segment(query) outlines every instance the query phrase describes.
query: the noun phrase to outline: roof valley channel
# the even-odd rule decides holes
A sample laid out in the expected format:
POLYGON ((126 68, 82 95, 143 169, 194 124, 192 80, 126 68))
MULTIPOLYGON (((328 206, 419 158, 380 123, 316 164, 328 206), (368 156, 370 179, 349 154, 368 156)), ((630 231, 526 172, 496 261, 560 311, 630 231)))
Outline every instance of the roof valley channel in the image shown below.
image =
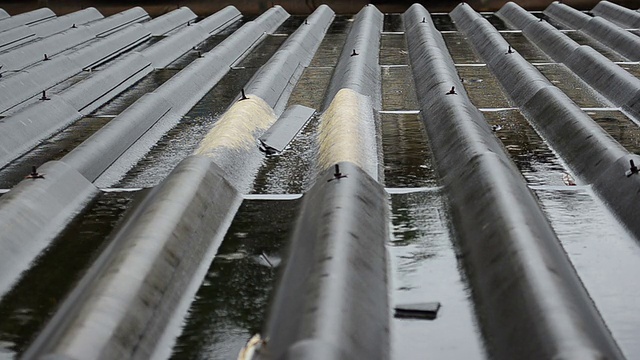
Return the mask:
MULTIPOLYGON (((451 14, 461 30, 470 38, 473 45, 485 60, 488 66, 511 98, 521 109, 525 116, 545 138, 573 171, 587 183, 591 184, 596 192, 622 224, 640 241, 640 225, 637 221, 636 214, 640 213, 640 202, 637 198, 637 189, 640 185, 640 176, 633 174, 626 176, 633 162, 640 165, 640 156, 630 153, 607 133, 564 93, 554 86, 532 65, 525 60, 517 53, 506 54, 502 51, 509 45, 492 26, 478 14, 459 5, 451 14)), ((567 58, 575 62, 575 66, 594 68, 598 63, 580 53, 581 46, 575 53, 567 58)), ((618 85, 622 87, 629 86, 626 82, 618 84, 612 82, 606 87, 609 91, 618 85)), ((626 106, 640 107, 640 101, 631 99, 626 106)), ((606 72, 590 75, 596 78, 606 72)), ((631 92, 637 98, 638 90, 631 92)), ((595 86, 597 90, 603 87, 595 86)))
POLYGON ((369 4, 357 14, 335 70, 325 102, 328 106, 323 113, 319 130, 319 171, 316 182, 303 197, 302 210, 297 219, 285 267, 273 298, 264 332, 269 341, 258 356, 263 359, 324 358, 329 359, 389 359, 389 298, 387 284, 387 259, 385 245, 388 239, 389 205, 383 186, 378 182, 376 158, 376 129, 373 111, 380 84, 378 58, 383 16, 375 6, 369 4))
MULTIPOLYGON (((443 40, 434 25, 428 12, 420 5, 413 5, 404 15, 410 59, 423 119, 449 203, 464 265, 476 304, 476 313, 491 356, 497 359, 535 359, 561 357, 574 358, 624 358, 588 295, 544 214, 523 179, 497 140, 480 111, 471 104, 443 40)), ((466 4, 461 4, 450 15, 475 43, 480 41, 473 36, 484 31, 478 22, 486 22, 466 4)), ((496 49, 491 41, 484 41, 483 50, 504 53, 506 46, 496 49)))

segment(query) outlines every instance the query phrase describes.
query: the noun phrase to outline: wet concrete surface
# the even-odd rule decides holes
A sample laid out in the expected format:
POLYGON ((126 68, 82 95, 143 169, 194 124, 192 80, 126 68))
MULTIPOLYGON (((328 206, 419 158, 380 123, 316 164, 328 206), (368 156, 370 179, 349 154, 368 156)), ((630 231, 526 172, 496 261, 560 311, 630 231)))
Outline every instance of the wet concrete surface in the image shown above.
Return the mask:
POLYGON ((613 107, 606 99, 576 75, 563 64, 536 65, 536 67, 551 83, 562 91, 581 108, 596 108, 613 107))
POLYGON ((0 359, 13 359, 24 351, 69 292, 108 243, 107 237, 124 216, 125 212, 131 205, 138 192, 107 192, 100 194, 84 212, 78 215, 59 237, 38 257, 9 292, 0 298, 0 359))
POLYGON ((640 339, 637 335, 640 331, 640 284, 637 280, 637 276, 640 272, 640 248, 636 242, 606 209, 605 205, 598 200, 589 187, 565 187, 563 188, 538 188, 535 192, 561 243, 605 322, 627 359, 635 359, 640 352, 640 339))
POLYGON ((112 119, 108 117, 85 117, 50 138, 43 141, 35 148, 6 165, 4 168, 0 169, 0 189, 9 189, 16 185, 31 173, 31 166, 39 167, 49 161, 58 160, 64 156, 101 128, 112 119))
POLYGON ((406 42, 404 34, 381 34, 380 51, 380 65, 408 65, 408 55, 406 42))
POLYGON ((490 24, 500 31, 505 30, 510 30, 510 27, 500 18, 493 13, 481 13, 482 17, 486 19, 490 24))
POLYGON ((404 24, 402 14, 384 14, 383 32, 400 32, 404 31, 404 24))
POLYGON ((454 245, 449 222, 441 193, 436 190, 403 194, 395 194, 391 195, 393 233, 388 246, 392 276, 391 281, 391 305, 438 301, 442 305, 435 320, 425 320, 393 318, 391 328, 392 359, 484 359, 488 358, 483 347, 483 342, 475 319, 470 292, 461 267, 457 260, 458 252, 454 245))
POLYGON ((381 114, 382 124, 382 143, 384 158, 385 186, 389 188, 428 187, 438 186, 439 181, 436 175, 425 129, 418 114, 386 114, 381 114))
POLYGON ((438 31, 457 31, 457 29, 454 23, 448 14, 436 14, 438 15, 431 14, 431 17, 433 22, 435 26, 438 31))
POLYGON ((281 260, 286 257, 285 248, 299 205, 299 200, 245 200, 236 215, 222 243, 190 308, 182 333, 173 349, 172 359, 235 359, 241 349, 253 334, 260 333, 264 322, 269 298, 281 260))
POLYGON ((624 147, 628 152, 640 155, 640 127, 626 116, 625 114, 617 110, 595 111, 587 110, 586 113, 593 119, 610 135, 624 147))

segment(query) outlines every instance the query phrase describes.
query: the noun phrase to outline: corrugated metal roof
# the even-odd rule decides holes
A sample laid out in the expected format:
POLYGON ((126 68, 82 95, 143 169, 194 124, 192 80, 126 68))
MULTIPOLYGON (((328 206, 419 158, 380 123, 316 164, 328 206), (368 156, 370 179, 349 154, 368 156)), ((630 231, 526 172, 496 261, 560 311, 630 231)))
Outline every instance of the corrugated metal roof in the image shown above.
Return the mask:
POLYGON ((464 2, 448 13, 430 13, 418 3, 399 13, 383 13, 373 5, 364 6, 356 15, 340 15, 322 5, 309 16, 292 16, 279 5, 251 18, 231 6, 203 20, 184 7, 152 19, 139 7, 105 18, 95 8, 57 19, 49 8, 5 19, 0 38, 13 39, 18 28, 38 35, 7 47, 0 56, 0 189, 0 359, 54 354, 74 358, 234 358, 242 348, 256 358, 448 358, 635 358, 640 352, 640 285, 635 279, 640 271, 640 171, 640 68, 636 46, 640 38, 640 13, 603 0, 588 13, 555 1, 540 13, 509 2, 495 12, 480 12, 464 2), (262 153, 259 139, 267 134, 278 139, 278 152, 262 153), (91 17, 66 30, 59 27, 86 14, 91 17))

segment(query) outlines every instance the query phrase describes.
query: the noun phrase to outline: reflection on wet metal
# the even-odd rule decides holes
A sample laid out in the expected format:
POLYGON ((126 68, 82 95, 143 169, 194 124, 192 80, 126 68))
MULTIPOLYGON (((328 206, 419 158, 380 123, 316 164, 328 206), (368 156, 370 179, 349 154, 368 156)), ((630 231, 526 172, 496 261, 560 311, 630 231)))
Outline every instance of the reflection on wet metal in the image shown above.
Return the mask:
POLYGON ((637 280, 637 276, 640 272, 640 248, 637 243, 611 215, 588 187, 572 187, 565 190, 536 189, 535 192, 557 235, 597 308, 621 349, 629 360, 640 354, 640 315, 640 284, 637 280))
POLYGON ((581 108, 588 107, 610 107, 610 103, 576 75, 563 64, 553 64, 547 65, 535 66, 551 83, 562 91, 581 108))
POLYGON ((183 331, 173 350, 172 359, 235 359, 241 349, 252 335, 260 332, 264 320, 270 294, 277 271, 270 267, 261 254, 266 254, 272 263, 277 263, 283 256, 284 245, 289 236, 290 226, 296 214, 299 204, 298 200, 281 201, 267 200, 245 200, 239 210, 190 308, 183 331))
POLYGON ((502 108, 509 107, 510 103, 492 72, 486 67, 457 66, 456 69, 466 91, 470 99, 475 106, 479 108, 502 108))
POLYGON ((587 114, 593 119, 610 135, 617 141, 628 151, 635 154, 640 155, 640 127, 621 112, 611 110, 613 111, 586 111, 587 114))
POLYGON ((563 185, 563 174, 567 171, 561 163, 556 155, 548 146, 526 120, 518 110, 505 110, 507 111, 487 112, 483 113, 486 120, 492 126, 499 126, 500 130, 493 132, 501 140, 508 153, 530 186, 547 185, 563 185))
POLYGON ((49 161, 58 160, 80 144, 112 119, 106 118, 85 117, 79 120, 59 133, 44 141, 38 146, 10 163, 0 171, 0 188, 11 188, 23 179, 29 172, 32 166, 38 167, 49 161))
POLYGON ((456 259, 456 250, 452 242, 449 221, 444 211, 445 205, 440 192, 419 192, 408 194, 391 196, 392 210, 393 238, 388 248, 389 252, 392 272, 392 303, 398 304, 437 301, 442 304, 437 320, 429 321, 395 318, 391 321, 392 359, 418 359, 426 357, 436 359, 487 359, 479 330, 474 317, 470 291, 462 274, 456 259))
POLYGON ((37 258, 31 268, 23 274, 19 281, 0 301, 0 359, 11 359, 23 352, 57 307, 105 245, 107 236, 123 216, 137 193, 133 192, 120 192, 118 193, 102 193, 86 211, 75 219, 41 256, 37 258))
POLYGON ((177 74, 178 70, 171 70, 164 69, 160 70, 155 70, 146 76, 141 80, 125 91, 121 93, 110 101, 93 112, 92 115, 100 116, 107 115, 117 115, 119 114, 134 103, 141 97, 148 92, 152 92, 163 84, 176 74, 177 74))
POLYGON ((406 42, 404 34, 381 34, 380 53, 380 65, 404 65, 408 64, 408 55, 406 42))
POLYGON ((450 33, 442 34, 450 54, 455 64, 466 64, 470 63, 475 64, 482 64, 483 62, 476 54, 467 38, 460 32, 450 33))
POLYGON ((384 156, 385 186, 394 188, 403 187, 430 187, 435 186, 439 183, 431 160, 432 158, 428 144, 428 139, 422 123, 417 114, 382 114, 382 144, 384 156))
POLYGON ((627 61, 627 59, 604 45, 594 40, 583 33, 579 31, 574 31, 570 32, 567 32, 564 34, 576 42, 581 45, 585 45, 589 46, 612 61, 627 61))
POLYGON ((509 32, 507 33, 501 33, 501 36, 511 45, 515 52, 516 52, 529 62, 555 62, 547 56, 542 50, 532 43, 520 32, 516 33, 509 32))

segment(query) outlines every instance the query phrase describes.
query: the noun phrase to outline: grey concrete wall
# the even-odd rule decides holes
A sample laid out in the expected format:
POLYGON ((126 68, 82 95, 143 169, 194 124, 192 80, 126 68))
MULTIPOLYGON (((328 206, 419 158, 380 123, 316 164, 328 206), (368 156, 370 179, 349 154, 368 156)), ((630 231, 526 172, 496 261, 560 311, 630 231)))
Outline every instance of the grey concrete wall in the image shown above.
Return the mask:
POLYGON ((271 306, 263 337, 270 339, 265 346, 267 355, 260 359, 389 359, 389 305, 386 269, 387 265, 385 244, 388 234, 388 201, 384 188, 360 168, 348 162, 340 162, 339 167, 345 178, 333 180, 334 169, 330 168, 318 176, 316 184, 305 194, 301 211, 296 223, 286 259, 271 306))
POLYGON ((6 293, 14 282, 19 278, 20 274, 28 268, 33 260, 51 241, 58 232, 62 230, 75 215, 98 193, 98 189, 76 171, 64 163, 58 162, 50 162, 38 169, 39 173, 44 174, 44 179, 28 179, 22 182, 11 191, 0 198, 0 247, 4 250, 0 251, 0 296, 6 293))
POLYGON ((380 95, 380 69, 378 64, 380 37, 382 29, 384 16, 374 5, 368 5, 361 10, 355 18, 339 59, 335 68, 331 83, 328 89, 323 109, 327 108, 339 90, 345 88, 351 89, 363 95, 369 96, 376 110, 381 108, 380 95), (354 48, 359 55, 351 56, 354 48))
MULTIPOLYGON (((524 97, 518 97, 508 91, 509 95, 559 155, 564 158, 567 164, 584 182, 592 184, 594 189, 615 214, 636 238, 640 239, 640 224, 627 214, 640 214, 640 201, 629 201, 620 197, 621 192, 637 198, 637 189, 640 185, 639 176, 621 177, 629 168, 629 160, 634 158, 562 92, 553 86, 541 86, 524 97), (622 204, 628 207, 622 209, 622 204)), ((629 91, 625 99, 630 110, 640 109, 637 90, 630 91, 637 80, 623 74, 622 69, 605 60, 591 48, 581 46, 565 59, 565 63, 578 74, 585 74, 584 79, 598 90, 611 97, 618 91, 629 91)), ((515 70, 528 75, 521 78, 521 82, 545 82, 545 78, 518 54, 503 55, 499 60, 485 58, 487 64, 500 82, 502 86, 509 90, 509 85, 513 80, 515 70), (515 69, 505 67, 504 63, 510 61, 519 64, 515 69)), ((476 18, 475 22, 482 25, 474 27, 462 27, 459 29, 472 38, 474 47, 481 53, 482 37, 500 36, 496 29, 474 12, 459 6, 451 15, 458 24, 457 19, 466 18, 476 18)))
POLYGON ((141 204, 133 211, 113 238, 109 246, 100 256, 25 355, 24 360, 49 355, 57 357, 81 359, 149 359, 157 347, 168 345, 158 343, 183 297, 193 297, 242 200, 241 196, 230 183, 225 180, 219 168, 205 157, 192 156, 186 159, 159 185, 152 190, 141 204))
POLYGON ((608 1, 604 0, 599 2, 592 10, 591 12, 596 15, 607 19, 625 28, 633 28, 635 29, 640 28, 640 14, 636 11, 629 9, 608 1))
POLYGON ((56 17, 56 15, 53 11, 48 8, 39 9, 27 12, 9 17, 0 20, 0 32, 8 30, 22 25, 27 25, 36 24, 39 22, 48 20, 56 17))
MULTIPOLYGON (((621 353, 576 273, 534 196, 479 111, 471 104, 439 33, 431 23, 422 23, 419 19, 430 16, 421 5, 413 5, 404 16, 409 53, 423 122, 427 131, 437 168, 450 206, 453 223, 462 255, 461 259, 471 285, 479 323, 487 342, 490 357, 498 359, 585 358, 622 358, 621 353), (456 86, 457 95, 444 95, 452 86, 456 86)), ((518 89, 506 75, 531 82, 536 79, 527 78, 528 70, 513 73, 522 62, 504 53, 502 43, 486 30, 492 26, 464 3, 450 13, 460 30, 472 39, 474 46, 491 56, 485 58, 491 70, 499 69, 498 79, 515 99, 528 99, 529 95, 512 92, 518 89), (500 55, 486 48, 492 44, 499 45, 500 55), (513 59, 505 62, 502 58, 513 59)))

